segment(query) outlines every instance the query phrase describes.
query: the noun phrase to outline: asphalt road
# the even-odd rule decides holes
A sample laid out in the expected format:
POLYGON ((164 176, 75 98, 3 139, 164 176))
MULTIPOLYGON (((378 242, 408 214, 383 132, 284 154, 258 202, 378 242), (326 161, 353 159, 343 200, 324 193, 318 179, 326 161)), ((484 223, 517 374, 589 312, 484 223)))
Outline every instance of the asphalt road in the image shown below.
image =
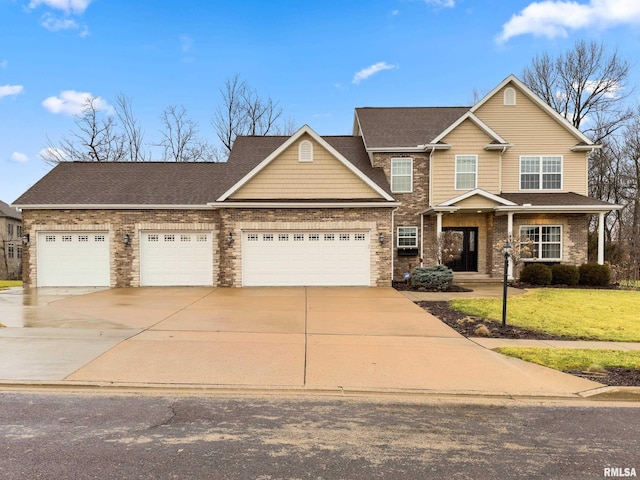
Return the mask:
POLYGON ((468 479, 541 478, 566 479, 605 478, 605 468, 633 468, 640 476, 640 408, 634 407, 500 404, 470 405, 432 401, 421 403, 408 399, 377 399, 242 397, 201 397, 35 393, 0 393, 0 479, 315 479, 468 479))

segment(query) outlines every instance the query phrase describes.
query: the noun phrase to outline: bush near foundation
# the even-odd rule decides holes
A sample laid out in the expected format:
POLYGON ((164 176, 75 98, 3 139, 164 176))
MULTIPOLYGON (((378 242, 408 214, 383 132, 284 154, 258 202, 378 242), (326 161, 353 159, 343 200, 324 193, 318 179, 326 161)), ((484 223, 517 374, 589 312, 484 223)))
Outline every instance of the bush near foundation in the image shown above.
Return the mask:
POLYGON ((551 283, 555 285, 561 285, 574 286, 578 285, 580 275, 578 267, 571 265, 560 264, 556 264, 551 268, 552 278, 551 283))
POLYGON ((413 287, 442 291, 449 289, 453 280, 453 271, 444 265, 436 265, 438 266, 426 267, 417 267, 412 270, 411 275, 411 283, 413 287))
POLYGON ((611 274, 609 267, 606 265, 601 265, 593 263, 580 265, 579 270, 579 285, 603 287, 609 286, 610 282, 611 274))
POLYGON ((550 285, 552 280, 552 273, 550 268, 544 264, 534 263, 528 263, 522 270, 520 274, 520 282, 535 285, 550 285))

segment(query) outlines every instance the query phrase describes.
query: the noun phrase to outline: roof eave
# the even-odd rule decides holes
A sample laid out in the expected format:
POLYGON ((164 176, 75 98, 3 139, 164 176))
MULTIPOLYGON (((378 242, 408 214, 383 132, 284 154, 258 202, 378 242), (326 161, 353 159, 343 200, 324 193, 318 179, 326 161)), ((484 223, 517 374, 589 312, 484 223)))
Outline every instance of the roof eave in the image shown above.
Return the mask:
POLYGON ((76 210, 80 209, 87 210, 126 210, 151 209, 155 210, 159 209, 176 210, 207 210, 211 208, 208 204, 121 204, 16 204, 15 207, 24 210, 63 210, 72 209, 76 210))
POLYGON ((223 201, 209 202, 207 205, 216 208, 388 208, 401 206, 401 202, 393 201, 382 201, 373 202, 359 201, 337 202, 306 202, 302 201, 298 202, 255 202, 249 201, 243 202, 223 201))

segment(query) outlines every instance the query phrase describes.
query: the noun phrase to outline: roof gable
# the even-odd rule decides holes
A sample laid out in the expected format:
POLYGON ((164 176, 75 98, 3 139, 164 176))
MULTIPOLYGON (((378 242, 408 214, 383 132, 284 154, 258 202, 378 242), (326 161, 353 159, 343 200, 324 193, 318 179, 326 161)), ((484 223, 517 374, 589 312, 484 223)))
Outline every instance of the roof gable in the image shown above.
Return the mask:
POLYGON ((516 203, 497 195, 492 194, 481 189, 474 189, 451 199, 440 204, 440 206, 456 206, 470 208, 475 208, 478 206, 486 207, 490 204, 493 206, 499 205, 510 206, 515 206, 516 203), (469 201, 475 199, 477 202, 469 201))
POLYGON ((488 101, 501 92, 503 88, 510 84, 515 87, 518 91, 524 95, 579 141, 588 145, 593 145, 593 142, 557 112, 547 104, 522 82, 515 75, 511 74, 506 78, 490 92, 486 95, 470 109, 470 113, 474 113, 481 109, 488 101))
POLYGON ((441 142, 453 131, 464 122, 467 120, 475 124, 476 127, 487 135, 491 139, 490 143, 494 143, 507 146, 508 142, 505 140, 485 123, 470 111, 463 115, 430 142, 428 142, 433 144, 441 142))
MULTIPOLYGON (((258 183, 270 174, 269 170, 275 170, 274 166, 280 163, 287 163, 287 160, 281 160, 286 156, 291 156, 292 149, 296 149, 299 142, 306 139, 312 141, 315 147, 328 155, 323 155, 326 167, 331 163, 333 168, 338 167, 346 174, 350 175, 356 179, 360 185, 364 184, 371 192, 366 198, 381 198, 388 201, 393 201, 391 195, 381 186, 380 181, 376 182, 348 159, 328 141, 321 137, 306 125, 280 144, 276 148, 217 199, 218 203, 237 197, 242 198, 247 196, 241 194, 241 190, 249 186, 250 182, 258 183)), ((289 160, 289 170, 298 180, 305 174, 304 169, 318 172, 318 167, 311 162, 293 166, 289 160), (306 168, 311 165, 311 169, 306 168)), ((279 184, 273 186, 280 192, 280 198, 292 193, 289 185, 281 180, 279 184)), ((259 144, 262 137, 249 137, 244 139, 246 144, 240 148, 250 149, 252 144, 259 144)), ((317 195, 313 196, 313 190, 306 195, 318 199, 317 195)), ((364 198, 362 191, 354 198, 364 198)), ((239 154, 233 155, 233 149, 231 158, 238 158, 239 154)), ((366 168, 371 169, 370 165, 360 165, 366 168)), ((361 141, 354 137, 346 137, 357 141, 361 141)), ((302 198, 297 194, 295 198, 302 198)), ((266 198, 276 198, 270 196, 266 198)))

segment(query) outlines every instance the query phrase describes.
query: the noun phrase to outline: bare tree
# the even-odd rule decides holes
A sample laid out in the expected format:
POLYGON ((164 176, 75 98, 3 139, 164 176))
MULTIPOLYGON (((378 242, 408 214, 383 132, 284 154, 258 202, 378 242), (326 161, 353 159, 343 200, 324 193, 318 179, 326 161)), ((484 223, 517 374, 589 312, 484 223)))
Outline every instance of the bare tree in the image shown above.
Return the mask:
POLYGON ((124 160, 131 161, 144 161, 148 159, 149 155, 144 148, 144 133, 139 123, 132 113, 131 100, 122 93, 117 96, 115 109, 117 117, 119 121, 125 154, 124 160))
POLYGON ((76 128, 61 138, 57 145, 49 140, 43 158, 46 162, 55 164, 64 161, 93 161, 102 162, 123 160, 125 156, 124 137, 118 132, 116 122, 112 115, 101 113, 100 103, 98 97, 87 97, 82 113, 75 121, 76 128))
POLYGON ((237 135, 266 135, 279 132, 292 130, 291 126, 293 122, 289 119, 281 124, 282 110, 278 103, 273 101, 270 97, 261 98, 255 90, 251 89, 246 81, 237 75, 226 80, 225 85, 220 91, 221 103, 216 110, 212 119, 212 124, 223 148, 223 155, 228 156, 237 135))
POLYGON ((555 58, 546 53, 535 57, 530 66, 525 68, 522 75, 524 83, 573 125, 591 138, 595 143, 599 143, 606 137, 622 127, 632 114, 624 101, 633 92, 627 88, 630 63, 619 56, 617 50, 610 51, 602 44, 581 40, 576 42, 573 48, 555 58))
POLYGON ((162 138, 158 146, 162 147, 163 151, 163 160, 168 161, 187 162, 210 161, 214 158, 214 154, 207 142, 198 136, 198 126, 194 121, 188 118, 186 110, 184 106, 169 106, 163 112, 161 116, 161 120, 163 127, 161 134, 162 138))

